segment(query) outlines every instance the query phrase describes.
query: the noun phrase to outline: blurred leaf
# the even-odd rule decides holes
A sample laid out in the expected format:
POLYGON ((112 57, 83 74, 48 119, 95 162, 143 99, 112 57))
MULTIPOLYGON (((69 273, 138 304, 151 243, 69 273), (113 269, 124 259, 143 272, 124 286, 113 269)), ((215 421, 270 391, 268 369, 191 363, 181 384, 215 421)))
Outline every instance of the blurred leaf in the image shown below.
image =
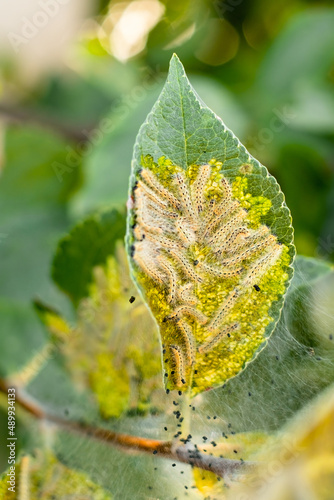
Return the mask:
POLYGON ((111 113, 105 117, 106 129, 102 125, 92 138, 92 151, 84 159, 84 169, 86 181, 71 203, 71 211, 76 217, 84 215, 105 205, 124 206, 127 198, 128 190, 128 180, 130 172, 132 149, 138 129, 160 93, 159 75, 156 75, 155 80, 134 88, 134 92, 122 99, 111 113))
POLYGON ((165 384, 168 389, 184 390, 191 388, 193 395, 221 384, 241 371, 265 345, 279 317, 284 295, 292 273, 290 266, 294 253, 290 215, 276 181, 245 149, 217 116, 200 100, 187 79, 179 59, 174 54, 165 87, 140 130, 135 144, 130 185, 131 192, 127 242, 133 276, 158 323, 166 356, 165 365, 165 384))
POLYGON ((334 105, 333 84, 327 86, 319 84, 315 87, 311 84, 307 82, 302 82, 294 91, 292 95, 294 118, 291 123, 291 127, 307 132, 313 132, 319 134, 326 134, 333 133, 334 129, 334 105))
POLYGON ((40 449, 35 457, 28 455, 23 456, 15 467, 15 479, 13 482, 14 486, 7 483, 8 477, 5 473, 0 479, 0 492, 2 500, 12 500, 14 497, 12 492, 15 491, 19 496, 16 498, 38 498, 41 500, 53 500, 56 498, 79 498, 83 500, 111 500, 112 496, 90 480, 84 473, 70 469, 62 464, 50 453, 43 453, 40 449), (14 488, 9 491, 9 487, 14 488))
POLYGON ((5 164, 0 183, 0 211, 1 215, 0 230, 6 237, 0 240, 0 268, 1 276, 0 293, 9 297, 30 300, 33 294, 41 294, 51 302, 58 302, 62 300, 48 278, 49 264, 52 250, 61 233, 67 228, 68 222, 65 206, 66 201, 77 185, 81 167, 63 177, 63 182, 59 182, 53 167, 54 162, 65 163, 66 154, 66 142, 43 130, 31 127, 10 127, 7 131, 5 141, 5 164))
POLYGON ((0 376, 5 377, 12 376, 19 373, 34 357, 42 348, 46 343, 46 337, 32 309, 26 305, 4 299, 0 299, 0 306, 1 327, 3 334, 9 337, 10 341, 1 343, 0 358, 0 376))
POLYGON ((207 394, 203 412, 215 413, 232 425, 234 430, 245 431, 261 429, 270 430, 282 427, 294 414, 334 381, 333 363, 334 359, 334 335, 330 332, 333 328, 332 319, 334 315, 332 294, 334 278, 334 272, 331 266, 317 259, 297 257, 294 264, 294 276, 288 291, 280 320, 267 346, 244 373, 228 382, 224 387, 207 394))
POLYGON ((125 412, 129 414, 144 414, 150 410, 153 412, 160 408, 162 403, 161 363, 155 325, 145 306, 137 295, 130 278, 123 246, 119 245, 114 256, 109 256, 104 266, 94 268, 88 296, 79 302, 77 323, 70 328, 59 315, 45 308, 39 311, 41 318, 61 352, 68 370, 78 387, 90 388, 95 395, 103 418, 118 417, 125 412))
POLYGON ((282 145, 277 154, 277 176, 281 186, 284 191, 293 219, 296 233, 296 243, 297 251, 302 254, 314 255, 325 220, 327 208, 324 200, 328 199, 330 192, 330 182, 331 174, 329 166, 320 153, 311 146, 291 144, 282 145))
MULTIPOLYGON (((257 82, 258 92, 261 98, 255 102, 258 110, 270 109, 274 105, 290 101, 294 97, 300 99, 298 90, 306 83, 314 88, 327 80, 328 74, 334 59, 332 48, 334 43, 334 34, 333 30, 334 12, 332 8, 313 9, 301 13, 292 18, 286 27, 275 41, 271 48, 267 52, 258 74, 257 82)), ((323 118, 327 120, 327 113, 323 118)), ((313 106, 318 105, 314 101, 313 106)), ((317 121, 321 116, 320 112, 317 121)))
POLYGON ((333 436, 334 418, 334 391, 332 386, 314 403, 305 410, 288 426, 278 438, 276 443, 266 451, 265 446, 261 458, 266 463, 266 467, 261 466, 244 481, 244 485, 231 489, 228 499, 245 498, 252 500, 296 500, 302 498, 313 498, 319 500, 329 500, 333 499, 334 483, 334 440, 333 436))
POLYGON ((38 109, 49 117, 53 117, 66 122, 67 126, 76 126, 81 128, 81 130, 94 124, 105 114, 105 110, 111 106, 112 102, 112 96, 94 82, 89 79, 77 74, 73 72, 68 72, 63 75, 54 75, 43 89, 43 94, 35 96, 34 101, 30 101, 29 106, 33 105, 34 109, 38 109))
POLYGON ((71 232, 60 241, 54 258, 52 272, 53 279, 62 290, 69 295, 75 305, 77 305, 79 300, 88 295, 88 287, 92 280, 92 271, 95 266, 106 263, 108 256, 112 255, 117 241, 124 238, 125 226, 125 216, 116 210, 109 210, 93 216, 73 228, 71 232))
POLYGON ((52 343, 60 349, 67 367, 78 387, 89 387, 93 392, 98 402, 101 414, 104 418, 117 417, 126 411, 135 414, 153 411, 161 405, 161 363, 155 325, 145 306, 137 294, 130 277, 123 245, 121 241, 125 228, 125 217, 115 210, 109 210, 89 218, 76 226, 60 243, 54 262, 54 277, 64 290, 71 295, 77 307, 77 323, 71 326, 55 311, 39 302, 36 304, 40 317, 50 333, 52 343))
POLYGON ((193 26, 201 23, 207 18, 209 11, 205 2, 200 1, 192 2, 188 0, 181 2, 177 0, 161 0, 166 9, 164 15, 161 20, 150 33, 148 41, 148 47, 154 56, 158 55, 160 61, 164 60, 170 55, 158 52, 158 54, 153 53, 154 48, 165 48, 172 49, 182 44, 179 42, 187 31, 193 26))
MULTIPOLYGON (((125 65, 114 59, 108 54, 103 57, 98 57, 89 53, 81 44, 74 54, 76 61, 74 71, 69 70, 61 74, 54 74, 41 89, 28 99, 27 103, 30 108, 37 109, 42 114, 46 114, 50 118, 64 122, 68 126, 76 127, 88 139, 90 130, 98 128, 99 122, 105 115, 109 115, 114 108, 118 106, 124 95, 136 92, 137 87, 146 83, 151 73, 143 68, 136 62, 131 62, 125 65)), ((90 39, 83 39, 83 43, 93 43, 90 39)), ((85 146, 81 147, 85 152, 85 146)))
POLYGON ((195 53, 196 57, 202 62, 208 65, 215 66, 219 66, 228 62, 234 58, 238 51, 240 38, 236 29, 225 19, 218 19, 214 18, 209 20, 203 27, 201 31, 202 37, 201 42, 195 53))

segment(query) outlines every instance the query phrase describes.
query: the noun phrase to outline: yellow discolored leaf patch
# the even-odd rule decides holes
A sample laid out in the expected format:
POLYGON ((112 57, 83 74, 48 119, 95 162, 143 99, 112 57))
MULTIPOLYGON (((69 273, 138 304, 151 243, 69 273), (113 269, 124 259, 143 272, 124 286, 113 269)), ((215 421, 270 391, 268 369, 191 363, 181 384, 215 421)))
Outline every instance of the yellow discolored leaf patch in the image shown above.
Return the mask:
POLYGON ((223 383, 240 372, 264 343, 268 335, 267 327, 275 322, 271 314, 272 306, 284 296, 291 258, 288 247, 261 221, 271 208, 273 202, 263 194, 255 196, 248 191, 248 172, 231 180, 222 173, 222 163, 213 159, 206 164, 189 165, 186 171, 162 156, 156 164, 150 156, 142 157, 142 168, 138 170, 131 194, 131 207, 128 240, 133 274, 159 326, 163 347, 166 388, 184 391, 191 387, 192 396, 223 383))

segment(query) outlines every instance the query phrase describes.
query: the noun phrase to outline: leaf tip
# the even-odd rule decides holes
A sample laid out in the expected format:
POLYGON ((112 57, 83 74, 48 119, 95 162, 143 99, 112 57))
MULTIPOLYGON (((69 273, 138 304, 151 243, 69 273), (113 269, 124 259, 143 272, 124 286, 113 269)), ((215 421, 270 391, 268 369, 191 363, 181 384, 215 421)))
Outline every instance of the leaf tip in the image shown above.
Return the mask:
POLYGON ((173 53, 173 54, 170 61, 170 69, 169 67, 170 72, 173 70, 180 71, 185 74, 185 70, 183 65, 181 61, 176 53, 173 53))

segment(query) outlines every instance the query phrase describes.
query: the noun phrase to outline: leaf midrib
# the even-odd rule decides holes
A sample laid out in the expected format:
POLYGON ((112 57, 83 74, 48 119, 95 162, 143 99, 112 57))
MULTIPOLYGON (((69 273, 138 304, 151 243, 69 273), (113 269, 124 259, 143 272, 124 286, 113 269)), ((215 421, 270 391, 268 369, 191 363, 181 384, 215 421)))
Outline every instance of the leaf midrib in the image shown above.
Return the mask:
POLYGON ((177 81, 179 89, 181 108, 181 113, 183 125, 184 148, 185 164, 186 167, 188 164, 187 142, 186 133, 185 117, 184 112, 184 107, 182 91, 179 76, 178 67, 176 70, 177 77, 177 81))

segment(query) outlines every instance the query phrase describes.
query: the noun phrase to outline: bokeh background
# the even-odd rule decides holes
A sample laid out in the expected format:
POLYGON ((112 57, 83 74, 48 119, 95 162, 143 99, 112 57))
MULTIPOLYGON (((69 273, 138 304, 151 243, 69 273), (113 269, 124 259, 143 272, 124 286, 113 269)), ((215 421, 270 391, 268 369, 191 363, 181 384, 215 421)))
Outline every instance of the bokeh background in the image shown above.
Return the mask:
POLYGON ((37 348, 40 341, 40 326, 30 303, 37 298, 72 315, 70 304, 51 281, 50 266, 58 240, 76 223, 99 208, 107 206, 125 207, 133 144, 139 128, 160 92, 165 79, 171 55, 176 52, 183 63, 192 84, 205 103, 219 115, 251 152, 278 179, 292 214, 298 254, 332 261, 334 254, 334 2, 309 0, 135 0, 131 1, 105 0, 0 0, 0 302, 1 348, 5 357, 26 355, 23 339, 29 337, 29 349, 37 348), (20 336, 10 334, 19 330, 20 336))

